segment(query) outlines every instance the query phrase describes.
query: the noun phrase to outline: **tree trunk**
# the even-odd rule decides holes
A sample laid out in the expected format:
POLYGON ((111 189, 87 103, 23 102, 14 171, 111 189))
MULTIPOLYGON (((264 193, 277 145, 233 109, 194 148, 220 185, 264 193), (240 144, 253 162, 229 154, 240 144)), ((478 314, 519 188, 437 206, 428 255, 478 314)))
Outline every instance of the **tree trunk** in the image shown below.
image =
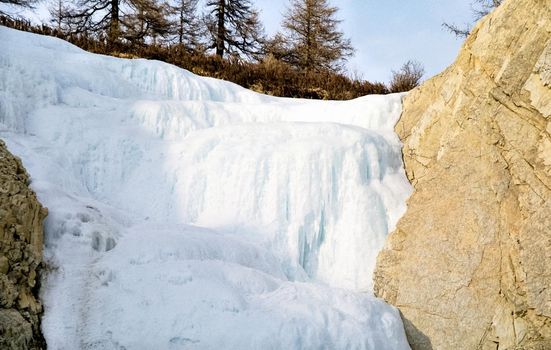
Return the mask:
POLYGON ((183 44, 184 30, 184 19, 185 21, 184 14, 184 9, 183 7, 184 5, 182 1, 180 4, 181 8, 180 6, 179 16, 180 14, 179 23, 178 35, 179 35, 178 41, 180 46, 184 45, 183 44))
POLYGON ((225 32, 225 0, 220 0, 218 7, 218 23, 216 45, 216 55, 222 58, 224 54, 225 32))
POLYGON ((115 44, 119 37, 119 0, 111 0, 111 20, 108 39, 109 41, 108 45, 112 46, 115 44))
POLYGON ((57 21, 57 29, 60 34, 61 32, 61 25, 63 13, 61 12, 63 11, 62 6, 62 0, 58 0, 58 9, 56 23, 57 21))
POLYGON ((311 68, 312 60, 312 45, 313 47, 312 38, 313 40, 312 25, 313 16, 312 9, 312 5, 310 1, 306 1, 306 9, 307 7, 306 16, 306 58, 305 67, 308 72, 311 68))

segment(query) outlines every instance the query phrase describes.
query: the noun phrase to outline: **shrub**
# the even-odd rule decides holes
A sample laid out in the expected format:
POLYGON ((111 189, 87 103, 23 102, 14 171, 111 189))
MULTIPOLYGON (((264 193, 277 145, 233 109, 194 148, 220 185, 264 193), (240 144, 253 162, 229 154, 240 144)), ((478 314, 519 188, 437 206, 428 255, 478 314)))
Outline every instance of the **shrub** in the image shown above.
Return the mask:
POLYGON ((392 93, 409 91, 418 86, 424 73, 424 67, 419 62, 410 60, 403 64, 399 71, 392 71, 392 77, 389 89, 392 93))

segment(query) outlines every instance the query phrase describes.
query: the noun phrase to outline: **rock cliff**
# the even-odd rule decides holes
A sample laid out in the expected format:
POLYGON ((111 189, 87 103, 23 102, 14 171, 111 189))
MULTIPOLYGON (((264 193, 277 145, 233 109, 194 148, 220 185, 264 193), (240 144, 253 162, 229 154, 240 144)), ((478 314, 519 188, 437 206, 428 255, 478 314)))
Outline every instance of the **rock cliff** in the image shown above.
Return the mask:
POLYGON ((453 65, 406 96, 403 113, 396 129, 403 141, 406 172, 415 190, 408 202, 408 210, 388 240, 385 248, 379 255, 374 281, 376 294, 400 308, 412 349, 551 349, 551 0, 508 0, 476 26, 453 65))
POLYGON ((0 349, 40 349, 45 348, 43 339, 40 332, 40 316, 42 312, 42 307, 38 298, 38 275, 42 260, 43 232, 42 224, 47 212, 38 202, 35 194, 28 186, 29 178, 20 161, 8 152, 4 144, 0 139, 0 349))

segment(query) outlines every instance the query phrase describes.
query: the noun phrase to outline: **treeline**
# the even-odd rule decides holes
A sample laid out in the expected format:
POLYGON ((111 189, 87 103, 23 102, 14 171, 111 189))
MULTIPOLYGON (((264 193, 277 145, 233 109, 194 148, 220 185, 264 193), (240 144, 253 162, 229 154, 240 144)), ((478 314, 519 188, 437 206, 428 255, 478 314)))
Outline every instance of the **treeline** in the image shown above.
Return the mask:
MULTIPOLYGON (((56 0, 50 8, 51 25, 33 25, 25 20, 1 17, 1 24, 19 29, 63 38, 86 50, 98 53, 126 57, 140 57, 165 61, 201 75, 228 80, 256 91, 277 96, 323 99, 349 99, 373 93, 381 94, 408 90, 414 86, 404 86, 404 81, 417 85, 422 75, 422 68, 409 78, 389 87, 381 83, 372 83, 345 75, 344 65, 354 51, 349 41, 338 28, 340 21, 336 17, 338 9, 325 0, 291 0, 289 8, 283 19, 281 31, 271 37, 267 37, 256 10, 250 0, 207 0, 200 12, 198 0, 84 0, 74 2, 56 0)), ((402 70, 394 73, 393 81, 406 72, 405 65, 402 70)))

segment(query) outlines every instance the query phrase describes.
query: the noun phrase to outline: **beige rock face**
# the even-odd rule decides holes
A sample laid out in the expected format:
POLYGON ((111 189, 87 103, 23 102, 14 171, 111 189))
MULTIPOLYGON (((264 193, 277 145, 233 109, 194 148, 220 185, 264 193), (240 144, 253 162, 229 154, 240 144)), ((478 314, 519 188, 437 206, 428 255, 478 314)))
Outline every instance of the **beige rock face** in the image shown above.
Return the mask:
POLYGON ((379 256, 374 279, 376 294, 401 309, 410 343, 414 349, 551 349, 551 0, 508 0, 477 26, 462 49, 457 60, 451 67, 406 96, 403 115, 396 128, 404 144, 404 159, 407 174, 415 189, 408 203, 408 210, 379 256))
POLYGON ((0 349, 45 349, 44 341, 40 331, 40 316, 42 312, 42 307, 38 298, 37 274, 41 265, 43 241, 43 229, 42 224, 47 212, 39 203, 33 191, 28 188, 28 176, 21 164, 20 160, 11 155, 7 150, 4 143, 0 139, 0 349))

